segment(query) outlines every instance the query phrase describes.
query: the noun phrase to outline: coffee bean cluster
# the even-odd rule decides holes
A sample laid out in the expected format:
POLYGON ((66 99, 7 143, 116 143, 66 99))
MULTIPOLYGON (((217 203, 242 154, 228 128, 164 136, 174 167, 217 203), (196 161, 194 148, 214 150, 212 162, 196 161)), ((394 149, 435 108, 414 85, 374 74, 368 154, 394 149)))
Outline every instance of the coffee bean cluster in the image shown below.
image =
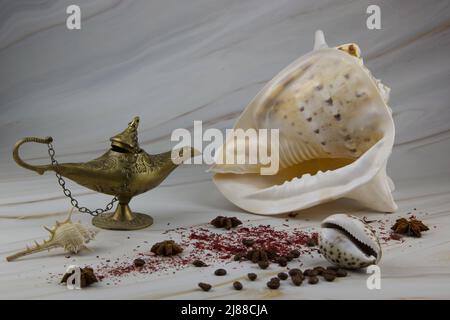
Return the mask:
MULTIPOLYGON (((281 282, 290 279, 294 286, 301 286, 305 280, 311 285, 315 285, 319 283, 319 278, 321 277, 328 282, 333 282, 338 277, 347 277, 347 271, 338 267, 330 266, 326 267, 318 266, 311 269, 302 270, 298 268, 292 268, 287 272, 279 272, 276 277, 272 277, 266 284, 267 287, 272 290, 276 290, 280 288, 281 282)), ((236 280, 232 285, 234 289, 239 291, 244 288, 243 284, 236 280)), ((223 276, 228 273, 225 269, 219 268, 213 273, 217 276, 223 276)), ((208 291, 211 289, 211 285, 206 283, 199 283, 198 286, 204 291, 208 291)), ((258 278, 256 273, 248 273, 247 276, 250 281, 254 281, 258 278)), ((261 261, 258 263, 266 262, 268 261, 261 261)))

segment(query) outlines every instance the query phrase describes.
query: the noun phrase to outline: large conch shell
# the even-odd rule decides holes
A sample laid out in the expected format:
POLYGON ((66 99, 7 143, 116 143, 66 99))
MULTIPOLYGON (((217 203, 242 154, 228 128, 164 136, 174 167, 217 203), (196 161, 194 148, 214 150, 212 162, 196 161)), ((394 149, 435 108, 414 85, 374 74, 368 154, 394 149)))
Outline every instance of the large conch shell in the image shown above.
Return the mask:
POLYGON ((7 261, 12 261, 20 257, 31 254, 59 247, 62 247, 67 253, 77 253, 83 249, 87 249, 86 245, 89 241, 94 239, 99 230, 90 228, 78 223, 71 221, 72 208, 67 219, 65 221, 61 222, 56 221, 56 224, 51 228, 44 227, 50 234, 50 238, 41 244, 35 241, 35 245, 17 253, 6 258, 7 261))
MULTIPOLYGON (((282 71, 263 88, 245 109, 233 129, 279 129, 279 171, 274 175, 261 175, 260 170, 265 166, 260 162, 253 164, 220 164, 217 160, 234 153, 234 157, 245 155, 248 160, 249 148, 235 148, 237 143, 230 143, 230 137, 216 155, 216 164, 210 169, 215 173, 213 180, 225 197, 238 206, 250 212, 261 214, 278 214, 302 209, 340 198, 356 199, 366 207, 383 212, 394 212, 396 208, 391 192, 395 187, 386 173, 386 165, 394 143, 394 126, 391 109, 387 105, 390 89, 372 76, 360 57, 360 50, 356 44, 346 44, 331 49, 326 45, 323 32, 319 30, 316 34, 314 50, 295 61, 282 71)), ((268 139, 257 140, 259 148, 272 149, 268 139)))

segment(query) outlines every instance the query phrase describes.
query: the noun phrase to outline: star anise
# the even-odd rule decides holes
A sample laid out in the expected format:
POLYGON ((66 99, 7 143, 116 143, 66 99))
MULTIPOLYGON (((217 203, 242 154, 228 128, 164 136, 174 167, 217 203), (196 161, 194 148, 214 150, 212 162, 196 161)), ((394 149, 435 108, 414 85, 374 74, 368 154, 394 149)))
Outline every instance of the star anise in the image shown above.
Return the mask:
POLYGON ((183 250, 179 245, 172 240, 168 240, 160 242, 159 242, 153 245, 151 249, 151 252, 155 253, 156 255, 165 256, 169 256, 178 254, 182 252, 183 250))
POLYGON ((211 224, 217 228, 224 228, 228 230, 242 224, 242 222, 238 219, 235 217, 230 217, 218 216, 210 222, 211 224))
MULTIPOLYGON (((80 268, 80 273, 81 271, 80 278, 80 287, 84 288, 96 282, 98 282, 97 278, 94 273, 93 269, 89 267, 84 267, 86 268, 80 268)), ((61 281, 61 283, 66 283, 68 279, 75 271, 70 272, 72 273, 65 273, 61 281)))
POLYGON ((396 220, 396 223, 390 228, 396 233, 401 234, 405 234, 416 237, 421 237, 421 232, 429 230, 429 228, 419 220, 418 220, 414 218, 410 218, 409 220, 405 218, 401 218, 396 220))

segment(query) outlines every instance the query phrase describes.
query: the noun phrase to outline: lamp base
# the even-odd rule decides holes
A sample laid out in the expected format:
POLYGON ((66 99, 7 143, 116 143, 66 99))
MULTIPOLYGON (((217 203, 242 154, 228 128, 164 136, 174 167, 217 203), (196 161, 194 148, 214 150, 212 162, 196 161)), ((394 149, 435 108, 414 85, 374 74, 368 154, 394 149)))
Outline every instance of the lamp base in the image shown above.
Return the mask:
POLYGON ((105 213, 97 216, 92 219, 92 224, 99 228, 111 230, 136 230, 145 228, 153 224, 153 218, 145 214, 132 212, 127 203, 119 203, 114 213, 105 213))

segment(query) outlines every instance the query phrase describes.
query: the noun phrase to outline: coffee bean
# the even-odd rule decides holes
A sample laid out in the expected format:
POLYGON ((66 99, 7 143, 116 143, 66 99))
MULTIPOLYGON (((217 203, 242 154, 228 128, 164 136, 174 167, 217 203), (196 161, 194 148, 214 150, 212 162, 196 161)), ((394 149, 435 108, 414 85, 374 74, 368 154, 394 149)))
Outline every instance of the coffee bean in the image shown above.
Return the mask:
POLYGON ((310 278, 309 276, 308 282, 309 284, 313 284, 313 285, 318 283, 319 281, 318 277, 316 276, 311 276, 310 278))
POLYGON ((208 266, 207 264, 202 261, 197 259, 198 260, 193 261, 193 265, 196 267, 204 267, 208 266))
POLYGON ((300 274, 294 274, 291 278, 292 281, 295 286, 300 286, 302 284, 303 280, 303 276, 300 276, 300 274))
POLYGON ((260 261, 259 260, 258 265, 261 269, 267 269, 269 266, 269 262, 267 261, 260 261))
POLYGON ((253 245, 255 242, 253 239, 243 239, 242 242, 244 245, 248 247, 253 245))
POLYGON ((303 273, 305 276, 310 277, 315 277, 320 273, 316 270, 312 269, 306 269, 303 273))
POLYGON ((227 271, 224 269, 219 269, 215 270, 214 274, 217 276, 223 276, 227 274, 227 271))
POLYGON ((323 271, 322 275, 325 276, 325 274, 329 274, 332 275, 336 277, 336 271, 329 269, 327 269, 323 271))
POLYGON ((204 291, 209 291, 211 289, 211 285, 209 284, 200 282, 199 284, 198 282, 198 286, 204 291))
POLYGON ((336 276, 339 277, 346 277, 347 275, 347 271, 343 269, 338 269, 336 272, 336 276))
POLYGON ((292 261, 294 257, 289 252, 285 257, 288 262, 292 261))
POLYGON ((241 261, 243 257, 241 254, 236 254, 234 257, 234 261, 241 261))
POLYGON ((279 279, 284 280, 286 280, 288 278, 288 274, 284 272, 279 272, 281 273, 277 273, 279 274, 277 275, 279 279))
POLYGON ((318 276, 319 274, 320 273, 316 270, 312 269, 311 271, 310 269, 308 276, 318 276))
POLYGON ((290 253, 294 258, 298 258, 300 255, 300 251, 295 249, 293 250, 291 250, 290 253))
POLYGON ((273 277, 269 280, 271 281, 280 282, 280 279, 277 277, 273 277))
POLYGON ((249 280, 253 281, 257 279, 257 274, 253 273, 248 273, 247 275, 249 279, 249 280))
POLYGON ((340 268, 339 267, 335 266, 334 266, 329 266, 325 269, 329 270, 336 271, 340 268))
POLYGON ((303 275, 302 271, 301 270, 297 268, 292 268, 294 269, 290 269, 288 273, 289 273, 290 276, 293 276, 299 274, 303 275))
POLYGON ((141 266, 145 265, 145 261, 142 259, 138 258, 133 261, 135 262, 133 262, 136 267, 143 267, 141 266))
POLYGON ((242 282, 237 281, 236 280, 233 284, 234 289, 238 290, 242 290, 243 286, 241 283, 242 282))
POLYGON ((326 281, 330 282, 334 281, 336 277, 335 274, 329 273, 324 273, 323 276, 326 281))
POLYGON ((271 289, 278 289, 280 286, 280 282, 278 281, 279 282, 275 281, 270 281, 266 283, 267 287, 271 289))
POLYGON ((316 267, 313 269, 317 271, 318 275, 322 275, 325 270, 326 269, 320 266, 316 267))
POLYGON ((280 266, 284 267, 287 266, 287 262, 288 262, 286 258, 284 257, 279 257, 277 260, 277 261, 279 265, 280 266))

